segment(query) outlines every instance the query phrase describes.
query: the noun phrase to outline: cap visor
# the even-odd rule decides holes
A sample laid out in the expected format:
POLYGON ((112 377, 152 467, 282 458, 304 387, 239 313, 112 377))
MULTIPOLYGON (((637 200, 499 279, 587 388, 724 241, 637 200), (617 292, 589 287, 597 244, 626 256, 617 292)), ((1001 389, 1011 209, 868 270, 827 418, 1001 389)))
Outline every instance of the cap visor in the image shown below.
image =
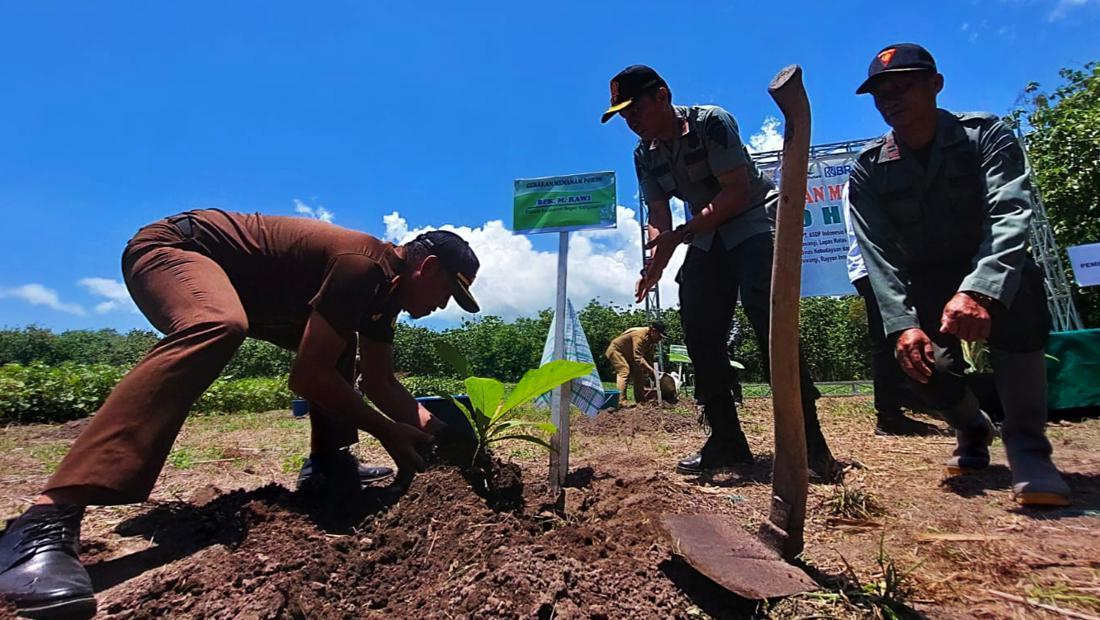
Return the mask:
POLYGON ((915 72, 920 71, 935 71, 931 69, 923 67, 901 67, 903 68, 887 69, 882 71, 866 79, 856 90, 856 94, 865 94, 869 93, 871 88, 875 82, 886 74, 895 73, 915 72))
POLYGON ((605 123, 616 114, 629 106, 633 103, 633 99, 629 99, 618 104, 612 106, 601 116, 601 123, 605 123))
POLYGON ((469 289, 459 282, 456 282, 453 291, 453 299, 466 311, 472 313, 478 313, 481 308, 470 292, 469 289))

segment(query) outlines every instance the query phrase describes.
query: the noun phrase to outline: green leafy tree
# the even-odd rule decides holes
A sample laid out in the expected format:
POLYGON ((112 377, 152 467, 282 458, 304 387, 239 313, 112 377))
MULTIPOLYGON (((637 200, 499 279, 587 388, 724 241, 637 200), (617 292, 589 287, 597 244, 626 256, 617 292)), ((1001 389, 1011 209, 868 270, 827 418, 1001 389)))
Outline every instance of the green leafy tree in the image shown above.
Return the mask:
MULTIPOLYGON (((1064 82, 1051 93, 1041 92, 1037 83, 1030 83, 1026 90, 1029 99, 1023 107, 1014 111, 1010 118, 1026 128, 1025 141, 1037 183, 1057 241, 1063 247, 1100 241, 1100 64, 1094 61, 1079 69, 1061 69, 1060 74, 1064 82)), ((1078 307, 1087 326, 1100 326, 1100 288, 1076 289, 1078 307)))

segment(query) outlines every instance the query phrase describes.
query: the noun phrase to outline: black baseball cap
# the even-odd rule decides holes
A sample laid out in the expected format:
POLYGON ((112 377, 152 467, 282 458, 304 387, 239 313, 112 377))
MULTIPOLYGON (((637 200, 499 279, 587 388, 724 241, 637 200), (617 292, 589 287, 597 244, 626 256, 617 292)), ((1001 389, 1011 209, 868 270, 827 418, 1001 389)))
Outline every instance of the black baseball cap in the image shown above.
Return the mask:
POLYGON ((935 72, 937 68, 933 57, 926 49, 919 45, 911 43, 899 43, 885 47, 876 54, 868 69, 868 78, 856 89, 856 94, 863 94, 868 93, 875 80, 883 74, 904 72, 927 71, 935 72))
POLYGON ((453 298, 465 310, 474 314, 481 309, 469 290, 480 266, 479 261, 469 244, 459 235, 450 231, 436 230, 423 233, 411 242, 422 244, 429 254, 436 256, 447 271, 454 275, 453 298))
POLYGON ((644 65, 631 65, 621 71, 611 79, 610 84, 611 97, 610 106, 603 114, 601 118, 601 123, 605 123, 616 114, 630 106, 638 96, 661 87, 667 88, 667 83, 657 73, 654 69, 644 65))
POLYGON ((649 327, 659 333, 662 337, 667 336, 667 325, 662 321, 652 321, 649 325, 649 327))

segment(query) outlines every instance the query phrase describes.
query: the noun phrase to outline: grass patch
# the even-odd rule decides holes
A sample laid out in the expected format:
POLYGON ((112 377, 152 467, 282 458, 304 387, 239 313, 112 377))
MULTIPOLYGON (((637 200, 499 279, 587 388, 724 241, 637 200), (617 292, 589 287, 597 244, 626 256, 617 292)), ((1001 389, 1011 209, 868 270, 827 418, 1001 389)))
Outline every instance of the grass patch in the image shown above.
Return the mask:
POLYGON ((1083 607, 1095 610, 1100 610, 1100 596, 1083 593, 1062 582, 1045 586, 1035 585, 1027 589, 1027 596, 1049 604, 1068 604, 1079 607, 1083 607))
POLYGON ((70 446, 70 442, 57 442, 51 443, 33 445, 28 450, 31 456, 40 463, 45 471, 51 474, 56 471, 61 461, 67 453, 70 446))
POLYGON ((293 474, 300 472, 307 458, 305 454, 298 453, 287 456, 281 461, 281 469, 284 473, 293 474))
POLYGON ((868 520, 886 514, 886 509, 876 495, 871 492, 859 487, 852 487, 842 484, 833 487, 832 495, 824 499, 821 503, 821 507, 830 514, 834 516, 857 520, 868 520))
POLYGON ((206 462, 216 460, 223 458, 223 451, 221 447, 213 446, 201 448, 188 446, 184 446, 172 451, 167 458, 167 463, 177 469, 188 469, 206 462))
POLYGON ((868 581, 860 580, 851 566, 843 556, 840 557, 846 568, 845 577, 845 588, 835 596, 841 597, 853 606, 870 612, 874 618, 884 618, 888 620, 899 620, 914 619, 923 617, 907 604, 913 593, 912 573, 923 564, 923 560, 905 570, 899 569, 893 557, 886 551, 884 542, 885 530, 881 535, 875 559, 877 570, 868 581))

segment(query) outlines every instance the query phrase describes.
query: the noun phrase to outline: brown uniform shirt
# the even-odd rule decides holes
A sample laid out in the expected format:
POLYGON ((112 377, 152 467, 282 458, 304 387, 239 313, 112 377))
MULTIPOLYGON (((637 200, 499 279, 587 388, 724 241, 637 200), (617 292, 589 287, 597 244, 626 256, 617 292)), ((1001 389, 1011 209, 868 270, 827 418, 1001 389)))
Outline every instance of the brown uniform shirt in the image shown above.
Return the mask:
POLYGON ((189 241, 193 249, 215 260, 224 270, 238 293, 249 320, 249 335, 279 343, 300 335, 312 311, 316 310, 338 331, 349 336, 353 331, 375 342, 392 343, 396 318, 401 309, 391 294, 395 277, 400 272, 403 262, 394 251, 395 246, 364 233, 307 218, 235 213, 211 209, 191 211, 169 219, 175 221, 185 216, 191 219, 192 231, 189 241))
POLYGON ((636 363, 636 360, 643 359, 652 364, 655 352, 655 343, 648 338, 650 327, 635 327, 627 330, 613 340, 610 344, 606 353, 609 357, 612 351, 617 351, 631 364, 636 363))

